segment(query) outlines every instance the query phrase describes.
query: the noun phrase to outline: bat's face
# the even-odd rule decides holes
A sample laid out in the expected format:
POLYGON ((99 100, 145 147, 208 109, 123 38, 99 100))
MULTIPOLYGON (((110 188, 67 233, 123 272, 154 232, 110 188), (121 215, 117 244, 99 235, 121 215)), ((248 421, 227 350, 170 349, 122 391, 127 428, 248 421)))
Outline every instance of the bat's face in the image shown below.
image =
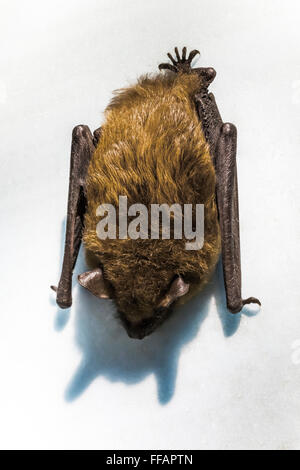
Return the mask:
POLYGON ((175 301, 179 297, 185 295, 189 289, 189 285, 184 282, 182 276, 173 276, 173 280, 165 282, 165 285, 157 279, 157 282, 150 285, 148 289, 145 289, 145 281, 143 291, 137 292, 132 291, 125 297, 123 291, 120 297, 117 292, 116 301, 120 318, 128 334, 132 338, 141 339, 150 334, 166 320, 170 314, 175 301))
POLYGON ((132 299, 132 305, 128 305, 127 309, 119 310, 118 311, 119 316, 123 325, 126 330, 129 337, 137 339, 141 339, 155 331, 157 327, 161 325, 166 319, 171 311, 171 307, 160 307, 153 305, 139 305, 139 301, 132 299))
POLYGON ((150 334, 160 325, 166 320, 170 313, 176 299, 186 294, 189 289, 189 284, 185 283, 182 276, 175 276, 165 271, 157 272, 152 271, 153 276, 147 275, 135 269, 132 273, 129 269, 112 273, 111 265, 107 270, 107 277, 105 268, 96 268, 80 275, 78 279, 81 285, 89 290, 95 295, 100 298, 110 298, 114 299, 118 312, 121 321, 128 334, 132 338, 141 339, 150 334))

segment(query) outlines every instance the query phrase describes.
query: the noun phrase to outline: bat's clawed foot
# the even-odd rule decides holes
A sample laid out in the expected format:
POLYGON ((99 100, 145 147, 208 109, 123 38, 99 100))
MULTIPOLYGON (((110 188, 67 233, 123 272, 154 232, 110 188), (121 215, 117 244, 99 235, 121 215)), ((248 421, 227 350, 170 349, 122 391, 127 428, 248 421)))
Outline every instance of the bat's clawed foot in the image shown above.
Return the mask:
POLYGON ((192 61, 195 56, 201 53, 197 50, 192 50, 189 54, 188 58, 186 58, 186 54, 187 50, 185 46, 182 51, 182 56, 181 58, 177 47, 175 47, 176 61, 170 53, 167 54, 172 63, 173 64, 167 63, 163 63, 159 65, 159 70, 161 70, 165 69, 170 70, 176 73, 189 73, 192 71, 191 64, 192 61))
POLYGON ((251 304, 257 304, 260 306, 261 306, 261 302, 256 298, 254 297, 250 297, 246 299, 241 299, 237 302, 228 303, 227 306, 228 310, 232 313, 235 314, 240 312, 244 306, 244 305, 251 304))

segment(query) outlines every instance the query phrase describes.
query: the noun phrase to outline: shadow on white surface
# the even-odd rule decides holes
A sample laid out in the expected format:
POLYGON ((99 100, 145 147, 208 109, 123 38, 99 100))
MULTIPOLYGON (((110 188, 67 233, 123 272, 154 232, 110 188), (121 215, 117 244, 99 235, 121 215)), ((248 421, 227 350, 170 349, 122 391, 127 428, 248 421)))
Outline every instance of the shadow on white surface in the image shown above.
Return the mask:
MULTIPOLYGON (((150 374, 154 374, 156 378, 158 391, 158 399, 161 404, 167 404, 174 396, 179 357, 182 348, 196 337, 201 326, 208 313, 211 298, 215 297, 218 314, 223 328, 224 336, 230 337, 238 330, 242 314, 231 315, 227 309, 223 282, 222 265, 220 260, 213 277, 202 293, 183 306, 176 309, 171 316, 157 331, 142 340, 135 340, 128 337, 126 332, 117 317, 113 302, 109 300, 102 300, 98 299, 85 290, 80 288, 72 309, 75 313, 75 321, 76 341, 82 353, 82 360, 66 390, 65 399, 70 402, 78 398, 98 376, 102 376, 113 382, 120 381, 128 385, 132 385, 141 381, 150 374)), ((71 309, 64 310, 58 309, 54 326, 57 331, 63 330, 69 319, 71 309)), ((84 258, 81 250, 74 275, 74 282, 78 273, 86 269, 84 258)), ((62 235, 65 231, 65 220, 62 225, 62 235)), ((62 261, 64 240, 63 239, 61 257, 62 261)))
POLYGON ((142 340, 130 339, 114 313, 114 308, 111 301, 100 300, 94 297, 88 292, 80 288, 75 309, 76 335, 76 340, 83 354, 81 363, 66 391, 66 400, 71 401, 78 397, 96 377, 103 376, 113 382, 120 381, 129 385, 137 383, 144 379, 148 374, 155 374, 157 382, 159 403, 163 404, 168 402, 174 394, 179 356, 182 347, 196 336, 200 327, 208 312, 209 302, 211 295, 211 287, 203 295, 198 297, 187 305, 174 312, 170 319, 154 333, 142 340))

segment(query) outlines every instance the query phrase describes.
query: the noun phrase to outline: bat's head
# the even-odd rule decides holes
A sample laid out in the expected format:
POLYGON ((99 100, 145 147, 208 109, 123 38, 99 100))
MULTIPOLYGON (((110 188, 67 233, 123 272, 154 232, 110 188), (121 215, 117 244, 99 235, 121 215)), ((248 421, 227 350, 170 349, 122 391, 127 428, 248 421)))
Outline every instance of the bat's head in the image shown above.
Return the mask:
POLYGON ((185 283, 182 276, 175 276, 170 281, 162 282, 158 278, 148 290, 144 280, 140 280, 144 287, 143 291, 139 294, 131 291, 126 297, 123 292, 121 297, 117 296, 116 301, 120 318, 129 336, 133 338, 141 339, 150 334, 167 319, 171 312, 175 301, 187 293, 189 289, 189 284, 185 283))
POLYGON ((124 262, 117 259, 112 260, 108 263, 103 263, 101 267, 97 267, 90 271, 83 273, 78 277, 79 283, 97 297, 104 299, 114 299, 119 317, 128 334, 132 338, 141 339, 150 334, 168 318, 177 299, 185 295, 189 290, 189 283, 184 281, 184 277, 164 268, 157 269, 146 257, 142 259, 128 259, 124 262))

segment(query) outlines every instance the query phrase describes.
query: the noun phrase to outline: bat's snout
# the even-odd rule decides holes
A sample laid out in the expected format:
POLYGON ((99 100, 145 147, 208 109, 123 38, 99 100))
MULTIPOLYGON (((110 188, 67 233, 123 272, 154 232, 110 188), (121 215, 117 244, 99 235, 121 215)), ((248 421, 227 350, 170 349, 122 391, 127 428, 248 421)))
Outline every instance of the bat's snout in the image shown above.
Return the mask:
POLYGON ((128 329, 126 330, 129 337, 133 339, 140 339, 140 340, 144 338, 147 334, 146 332, 142 331, 137 331, 128 329))
POLYGON ((124 314, 121 313, 120 315, 122 322, 123 325, 129 337, 135 339, 142 339, 151 334, 157 328, 160 323, 160 322, 153 318, 145 319, 143 320, 139 323, 132 323, 127 320, 124 314))

